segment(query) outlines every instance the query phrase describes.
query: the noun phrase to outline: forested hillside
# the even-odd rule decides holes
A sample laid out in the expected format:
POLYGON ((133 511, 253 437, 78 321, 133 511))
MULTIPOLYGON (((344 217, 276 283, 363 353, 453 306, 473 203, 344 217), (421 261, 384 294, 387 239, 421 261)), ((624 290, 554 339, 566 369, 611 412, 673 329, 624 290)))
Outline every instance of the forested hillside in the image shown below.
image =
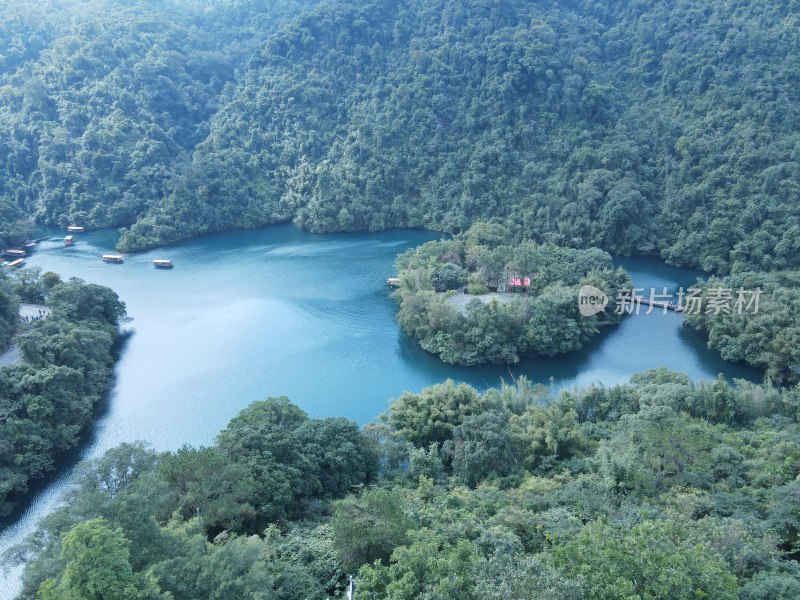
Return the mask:
POLYGON ((213 118, 208 138, 198 148, 188 172, 161 206, 122 237, 125 249, 177 239, 207 230, 291 219, 315 231, 416 225, 455 232, 478 218, 496 217, 542 241, 575 246, 597 245, 616 253, 662 252, 672 261, 722 273, 745 265, 762 269, 798 264, 799 148, 798 5, 794 2, 758 3, 707 0, 616 3, 440 0, 431 2, 331 2, 283 27, 249 62, 232 95, 213 118))
POLYGON ((235 72, 282 18, 292 15, 311 2, 289 0, 262 5, 253 3, 156 0, 132 3, 115 0, 3 2, 0 32, 0 245, 17 241, 30 233, 31 217, 50 225, 78 224, 93 227, 116 227, 132 223, 169 193, 171 179, 178 177, 196 144, 207 137, 210 117, 216 112, 222 92, 235 81, 235 72))
POLYGON ((76 223, 92 227, 131 226, 119 244, 125 251, 177 240, 208 231, 291 220, 317 231, 415 226, 455 232, 478 219, 495 218, 540 241, 569 246, 597 245, 613 253, 661 253, 672 262, 724 274, 733 270, 787 268, 800 264, 800 133, 799 5, 794 1, 762 3, 715 0, 595 3, 582 1, 328 0, 315 9, 301 0, 275 3, 153 1, 132 6, 113 0, 85 3, 9 3, 0 41, 0 231, 8 240, 20 236, 30 215, 50 224, 76 223))
MULTIPOLYGON (((427 348, 453 363, 514 362, 522 355, 572 351, 619 316, 608 313, 581 320, 574 292, 583 283, 618 291, 629 277, 612 266, 610 255, 650 254, 713 274, 705 285, 764 290, 759 313, 686 316, 724 358, 765 369, 765 383, 696 382, 662 368, 637 375, 624 385, 556 391, 520 380, 484 393, 450 381, 397 398, 383 416, 363 428, 342 418, 313 419, 282 397, 255 403, 232 420, 211 446, 158 453, 140 443, 126 444, 81 467, 63 507, 44 519, 36 534, 0 561, 28 560, 21 598, 155 600, 256 598, 298 600, 342 597, 353 574, 360 598, 494 600, 517 598, 795 600, 800 592, 800 171, 800 0, 615 0, 141 0, 0 0, 0 249, 30 237, 35 223, 123 228, 118 249, 131 252, 213 231, 288 221, 316 232, 415 227, 454 234, 400 255, 400 324, 427 348), (456 307, 444 296, 461 288, 480 296, 511 271, 530 279, 530 297, 456 307)), ((111 380, 123 304, 110 289, 25 269, 12 280, 0 275, 0 347, 17 340, 23 360, 0 370, 0 517, 10 513, 21 494, 79 440, 111 380), (19 324, 19 301, 47 302, 53 312, 40 322, 19 324)))
POLYGON ((777 271, 772 273, 744 272, 721 279, 711 278, 703 286, 707 291, 714 288, 762 290, 757 310, 721 312, 717 315, 702 312, 685 316, 687 324, 707 336, 709 347, 719 351, 723 359, 733 362, 745 362, 760 368, 773 383, 788 386, 800 383, 800 273, 793 271, 777 271))
POLYGON ((357 599, 636 599, 795 600, 800 594, 798 500, 798 394, 743 382, 733 389, 722 380, 695 385, 684 375, 656 369, 636 376, 626 386, 586 388, 556 395, 525 380, 481 394, 469 386, 447 382, 397 399, 380 422, 361 430, 345 419, 311 419, 284 398, 255 403, 233 420, 211 447, 158 454, 139 444, 124 444, 82 468, 68 505, 51 515, 16 557, 36 556, 26 569, 23 599, 103 598, 184 600, 248 598, 303 600, 343 597, 349 575, 356 575, 357 599))

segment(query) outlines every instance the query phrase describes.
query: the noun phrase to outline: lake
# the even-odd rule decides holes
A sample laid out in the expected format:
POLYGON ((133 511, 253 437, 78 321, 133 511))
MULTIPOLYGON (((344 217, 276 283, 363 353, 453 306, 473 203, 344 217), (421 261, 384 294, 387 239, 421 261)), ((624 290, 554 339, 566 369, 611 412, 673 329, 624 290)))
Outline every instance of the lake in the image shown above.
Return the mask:
MULTIPOLYGON (((723 362, 716 353, 709 351, 700 336, 682 326, 681 315, 660 313, 632 315, 579 352, 550 359, 527 360, 511 367, 466 368, 443 364, 400 333, 394 317, 396 308, 384 280, 394 274, 393 263, 397 253, 438 236, 421 231, 315 235, 286 226, 210 235, 165 248, 126 257, 122 265, 102 263, 100 255, 113 250, 118 234, 110 231, 76 234, 74 247, 63 247, 63 232, 47 231, 55 237, 41 243, 27 264, 109 286, 126 302, 131 321, 123 326, 131 332, 117 367, 115 386, 90 442, 79 452, 83 458, 94 457, 123 441, 145 440, 158 450, 175 449, 184 444, 209 444, 228 420, 253 401, 284 394, 313 417, 344 416, 363 424, 383 413, 391 398, 451 378, 485 389, 524 374, 533 381, 563 386, 618 383, 647 368, 663 366, 686 373, 696 380, 716 377, 761 379, 757 371, 723 362), (153 258, 173 259, 173 270, 153 269, 153 258)), ((4 524, 0 534, 0 553, 22 540, 57 503, 70 475, 67 467, 38 492, 29 506, 4 524)), ((689 287, 701 273, 667 266, 655 259, 617 259, 632 275, 635 287, 689 287)), ((0 571, 0 598, 12 598, 18 588, 19 570, 14 568, 4 577, 0 571)))

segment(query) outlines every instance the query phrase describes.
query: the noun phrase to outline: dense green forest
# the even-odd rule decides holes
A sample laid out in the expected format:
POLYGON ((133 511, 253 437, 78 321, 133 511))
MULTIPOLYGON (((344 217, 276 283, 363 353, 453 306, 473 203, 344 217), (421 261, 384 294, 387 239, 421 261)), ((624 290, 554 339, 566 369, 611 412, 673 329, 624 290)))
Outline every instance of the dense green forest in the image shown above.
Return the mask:
POLYGON ((429 599, 681 599, 685 598, 787 600, 800 596, 800 514, 799 394, 740 381, 735 389, 721 380, 694 385, 686 376, 661 369, 634 376, 629 384, 555 392, 524 380, 483 393, 449 381, 397 399, 381 420, 362 429, 342 418, 311 419, 284 398, 255 403, 230 422, 212 446, 159 454, 140 444, 124 444, 82 467, 68 504, 45 519, 36 535, 13 552, 17 558, 31 557, 21 598, 208 599, 252 598, 302 600, 342 597, 349 575, 356 575, 358 598, 429 599))
POLYGON ((596 248, 585 250, 558 247, 551 244, 540 245, 530 240, 516 242, 508 229, 498 224, 476 223, 465 232, 447 240, 430 242, 405 252, 397 258, 398 290, 393 294, 399 303, 398 321, 402 329, 428 351, 437 355, 446 362, 469 365, 487 363, 514 364, 524 355, 551 356, 577 350, 604 327, 617 324, 622 317, 622 310, 616 310, 619 293, 632 289, 631 279, 624 269, 614 269, 610 255, 596 248), (594 315, 583 316, 579 309, 579 288, 585 284, 604 291, 609 300, 605 309, 594 315))
MULTIPOLYGON (((17 330, 19 301, 47 303, 50 312, 46 319, 22 324, 16 341, 21 353, 21 362, 0 368, 0 518, 10 513, 31 481, 49 473, 57 457, 76 446, 81 436, 92 422, 95 405, 110 388, 114 361, 114 347, 119 338, 118 321, 125 313, 125 306, 111 289, 76 279, 62 282, 56 274, 31 269, 22 272, 15 280, 0 279, 0 315, 0 327, 3 333, 13 324, 12 333, 17 330)), ((5 337, 6 346, 11 337, 5 337)))
POLYGON ((494 218, 538 241, 581 247, 595 245, 614 253, 660 253, 671 262, 720 273, 798 267, 800 78, 799 3, 707 0, 594 2, 513 0, 353 1, 255 3, 150 1, 135 4, 99 0, 87 3, 16 3, 6 5, 0 52, 0 233, 12 239, 31 215, 46 223, 129 227, 119 245, 126 251, 177 240, 208 231, 291 220, 317 231, 414 226, 456 232, 478 219, 494 218))
MULTIPOLYGON (((0 249, 31 236, 35 224, 122 228, 119 250, 135 251, 213 231, 288 222, 316 232, 415 227, 453 234, 399 256, 399 324, 427 350, 455 363, 514 362, 523 354, 569 352, 618 318, 612 307, 589 320, 576 315, 575 289, 586 282, 614 294, 629 278, 611 265, 610 255, 652 255, 714 274, 705 285, 764 290, 759 313, 685 316, 724 358, 764 369, 766 383, 691 382, 687 376, 658 369, 637 375, 628 384, 557 392, 522 380, 484 393, 450 382, 399 397, 379 420, 361 429, 343 418, 312 419, 283 397, 256 403, 237 416, 209 447, 158 453, 141 443, 125 444, 82 466, 65 505, 44 520, 36 534, 5 559, 28 560, 21 598, 145 600, 258 598, 282 600, 342 597, 350 574, 357 579, 358 598, 425 599, 794 599, 800 597, 800 65, 800 1, 690 0, 321 0, 41 0, 0 1, 0 249), (532 276, 531 293, 507 304, 469 302, 461 312, 446 299, 459 289, 479 295, 508 270, 532 276)), ((110 289, 27 270, 12 278, 0 275, 0 349, 17 339, 23 361, 0 369, 0 516, 77 441, 110 384, 123 304, 110 289), (19 302, 47 302, 52 314, 40 322, 19 324, 19 302)))
POLYGON ((209 118, 215 113, 226 90, 230 94, 237 70, 281 19, 294 15, 309 2, 289 0, 264 4, 230 1, 219 2, 154 0, 130 3, 119 0, 48 0, 44 2, 3 2, 0 36, 0 246, 30 234, 32 217, 45 224, 64 226, 74 224, 96 227, 117 227, 130 224, 160 202, 190 160, 192 150, 209 132, 209 118))
POLYGON ((800 383, 800 272, 777 271, 768 273, 744 272, 719 279, 711 278, 701 286, 706 298, 709 289, 744 290, 761 290, 758 306, 746 311, 735 311, 723 312, 717 315, 703 311, 697 314, 684 316, 687 324, 707 336, 709 346, 719 351, 723 359, 733 362, 745 362, 764 370, 767 378, 776 384, 789 386, 800 383))
POLYGON ((18 328, 19 322, 19 307, 20 301, 19 297, 15 291, 13 284, 4 272, 0 272, 0 352, 8 348, 18 328))
POLYGON ((196 150, 191 173, 156 210, 123 236, 123 247, 134 248, 217 228, 291 219, 315 231, 414 226, 456 231, 478 218, 496 217, 544 241, 576 246, 597 245, 615 253, 660 252, 671 261, 722 273, 743 266, 766 268, 798 264, 798 115, 798 8, 796 3, 696 2, 476 2, 442 0, 435 2, 331 3, 285 27, 250 61, 231 99, 215 116, 209 136, 196 150))
MULTIPOLYGON (((289 0, 278 2, 152 0, 131 4, 115 0, 4 3, 0 48, 0 247, 29 236, 34 222, 123 228, 119 249, 131 251, 218 230, 289 221, 315 231, 421 227, 455 233, 486 219, 506 226, 516 238, 573 248, 599 247, 614 254, 656 254, 674 264, 697 267, 717 275, 789 270, 800 267, 800 65, 800 5, 796 0, 765 3, 713 0, 589 2, 582 0, 451 0, 419 1, 289 0)), ((746 357, 742 340, 725 347, 723 355, 769 367, 765 352, 746 357)), ((794 363, 769 370, 776 381, 792 381, 794 363)), ((779 362, 780 348, 767 351, 779 362)))

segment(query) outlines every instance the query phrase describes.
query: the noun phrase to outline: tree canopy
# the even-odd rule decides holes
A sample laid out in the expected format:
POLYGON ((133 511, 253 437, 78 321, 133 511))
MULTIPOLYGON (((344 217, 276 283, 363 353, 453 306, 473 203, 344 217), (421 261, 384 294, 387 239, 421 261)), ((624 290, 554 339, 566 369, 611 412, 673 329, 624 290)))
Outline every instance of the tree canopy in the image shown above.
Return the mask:
POLYGON ((627 385, 586 387, 558 393, 524 380, 482 393, 451 381, 396 399, 380 422, 361 429, 343 419, 311 419, 283 397, 255 403, 231 421, 213 446, 158 454, 141 443, 123 445, 82 466, 66 505, 44 520, 38 532, 12 554, 28 560, 22 598, 170 598, 180 600, 243 598, 320 599, 343 597, 350 575, 355 575, 357 598, 472 600, 491 598, 621 599, 688 598, 791 600, 800 592, 800 573, 796 561, 800 545, 798 463, 800 398, 797 392, 739 381, 734 388, 722 380, 694 384, 685 375, 659 369, 635 375, 627 385))
POLYGON ((211 231, 289 221, 315 231, 420 227, 457 233, 478 220, 494 219, 536 241, 571 247, 596 246, 618 254, 660 254, 671 262, 721 274, 744 269, 782 269, 798 267, 798 78, 798 3, 703 0, 640 2, 438 1, 336 0, 320 4, 299 0, 270 3, 153 1, 132 6, 116 0, 84 2, 18 2, 5 8, 0 54, 0 238, 20 239, 33 217, 46 224, 126 227, 119 248, 131 251, 211 231))
POLYGON ((619 294, 631 288, 631 280, 623 268, 614 269, 610 254, 596 248, 582 250, 516 239, 505 226, 480 222, 451 239, 431 242, 405 252, 397 258, 399 288, 395 294, 400 306, 397 318, 401 328, 426 350, 437 355, 446 362, 470 365, 485 363, 516 363, 524 355, 554 355, 577 350, 601 329, 619 323, 623 312, 617 309, 619 294), (597 314, 585 315, 580 312, 579 287, 591 285, 606 294, 608 304, 597 314), (470 300, 472 294, 482 297, 470 300))
MULTIPOLYGON (((125 306, 111 289, 74 279, 62 282, 52 274, 47 278, 35 270, 20 273, 15 288, 47 302, 50 312, 46 319, 23 324, 16 339, 21 355, 20 362, 0 368, 0 516, 5 516, 16 506, 30 481, 48 474, 59 455, 75 447, 94 419, 94 408, 111 386, 115 359, 115 346, 119 340, 118 319, 125 315, 125 306)), ((0 324, 5 316, 10 334, 17 331, 19 298, 11 292, 0 291, 0 307, 6 296, 10 315, 0 314, 0 324)), ((0 286, 10 283, 0 278, 0 286)))
POLYGON ((177 239, 208 230, 290 220, 315 231, 420 227, 455 232, 480 219, 495 218, 539 241, 581 247, 596 245, 614 253, 660 253, 671 262, 723 273, 746 266, 761 268, 797 266, 798 189, 797 185, 798 77, 795 3, 695 2, 543 3, 531 0, 472 3, 443 0, 432 2, 333 2, 295 19, 277 31, 251 59, 232 93, 211 121, 208 137, 196 149, 189 172, 159 206, 139 221, 122 237, 122 247, 135 248, 177 239))
POLYGON ((776 384, 790 386, 800 382, 800 271, 777 271, 765 273, 747 271, 723 278, 712 277, 698 286, 701 309, 685 316, 686 324, 708 337, 708 346, 719 351, 723 359, 732 362, 744 362, 762 369, 768 378, 776 384), (722 295, 729 295, 730 299, 721 299, 722 295), (720 300, 725 301, 709 305, 720 300))

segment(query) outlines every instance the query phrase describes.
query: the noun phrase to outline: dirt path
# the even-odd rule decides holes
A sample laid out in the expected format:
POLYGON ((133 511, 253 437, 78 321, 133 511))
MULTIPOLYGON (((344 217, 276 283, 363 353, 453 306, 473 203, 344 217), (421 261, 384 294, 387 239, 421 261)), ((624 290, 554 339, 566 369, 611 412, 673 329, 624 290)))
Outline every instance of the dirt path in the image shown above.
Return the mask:
POLYGON ((47 306, 35 304, 21 303, 20 305, 19 314, 21 318, 27 318, 31 320, 39 319, 41 317, 46 317, 50 312, 47 306))
MULTIPOLYGON (((45 318, 50 312, 46 306, 26 303, 20 304, 19 315, 21 320, 28 322, 45 318)), ((17 363, 21 358, 20 351, 15 341, 0 355, 0 367, 17 363)))
POLYGON ((459 293, 457 293, 447 299, 447 302, 457 307, 462 313, 466 311, 466 306, 471 300, 476 299, 484 303, 488 303, 492 300, 496 300, 501 303, 505 303, 521 296, 523 294, 509 293, 493 293, 478 295, 474 295, 459 293))
POLYGON ((11 343, 13 344, 0 356, 0 367, 13 364, 20 360, 20 353, 19 349, 15 343, 11 343))

